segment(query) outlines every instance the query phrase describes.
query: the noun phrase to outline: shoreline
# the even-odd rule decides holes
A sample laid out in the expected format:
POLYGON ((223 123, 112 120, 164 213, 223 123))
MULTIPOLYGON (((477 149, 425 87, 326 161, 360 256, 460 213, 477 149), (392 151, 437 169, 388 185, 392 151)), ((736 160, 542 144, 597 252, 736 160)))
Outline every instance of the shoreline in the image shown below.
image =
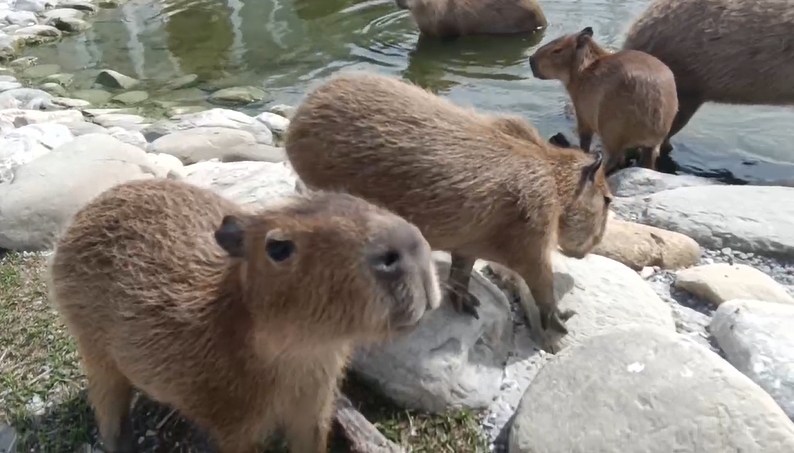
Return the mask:
MULTIPOLYGON (((732 418, 736 431, 728 435, 741 438, 741 428, 763 415, 771 426, 793 433, 782 441, 794 443, 794 410, 784 403, 792 394, 773 390, 774 379, 794 385, 794 376, 785 375, 786 346, 794 346, 794 333, 780 330, 772 319, 794 319, 789 310, 794 304, 794 210, 784 205, 794 189, 770 184, 731 186, 688 175, 675 176, 641 169, 625 169, 609 179, 615 197, 609 235, 599 249, 584 260, 557 259, 554 272, 576 283, 561 295, 561 304, 578 309, 565 347, 588 347, 601 335, 618 335, 627 324, 640 330, 630 338, 669 339, 663 335, 680 335, 671 343, 691 341, 706 350, 713 370, 701 369, 693 378, 707 380, 722 372, 732 376, 726 393, 709 392, 702 397, 712 402, 725 400, 729 408, 743 407, 730 395, 748 393, 760 412, 732 418), (750 322, 728 312, 723 305, 758 314, 750 322), (755 372, 745 352, 768 365, 764 372, 755 372), (743 328, 736 331, 725 327, 726 319, 743 328), (743 304, 745 299, 758 299, 762 304, 743 304), (750 341, 760 336, 770 341, 765 343, 750 341), (766 398, 779 402, 776 410, 766 398)), ((10 259, 38 259, 48 249, 56 233, 75 208, 108 187, 124 181, 142 178, 178 178, 212 189, 252 209, 296 190, 297 178, 286 163, 279 139, 289 125, 290 106, 274 105, 254 117, 219 106, 207 109, 175 105, 162 109, 167 118, 146 118, 133 105, 97 109, 80 99, 64 98, 24 85, 3 62, 0 68, 0 265, 10 259), (26 250, 31 253, 2 255, 2 249, 26 250)), ((535 413, 556 414, 554 402, 541 398, 533 405, 519 401, 555 377, 543 369, 565 363, 542 352, 530 341, 521 310, 479 261, 473 282, 489 310, 476 322, 442 310, 428 318, 428 325, 403 345, 386 345, 356 359, 353 368, 376 384, 401 406, 442 413, 457 405, 469 411, 462 415, 426 417, 428 426, 465 426, 466 435, 472 435, 474 419, 494 451, 507 451, 511 417, 534 419, 535 413), (430 353, 449 341, 459 346, 442 353, 430 353)), ((48 24, 26 25, 22 13, 18 30, 39 27, 12 37, 0 33, 0 46, 55 36, 48 24)), ((599 390, 620 401, 617 389, 610 388, 615 377, 590 369, 599 390)), ((109 69, 101 77, 105 82, 135 93, 135 83, 109 69)), ((34 304, 43 316, 50 316, 41 287, 24 302, 34 304)), ((59 403, 36 396, 28 400, 34 414, 59 403)), ((685 415, 657 400, 665 419, 672 423, 685 415)), ((78 31, 83 20, 64 14, 55 23, 78 31)), ((59 2, 77 11, 89 11, 97 4, 79 0, 59 2)), ((256 92, 235 86, 228 96, 239 99, 256 99, 256 92)), ((597 418, 604 415, 598 407, 576 406, 597 418)), ((32 8, 47 4, 47 0, 14 1, 32 8)), ((72 354, 69 379, 80 380, 72 354)), ((80 407, 87 432, 94 422, 80 407)), ((392 436, 405 436, 402 418, 392 436)), ((522 428, 516 437, 536 435, 531 428, 522 428)), ((668 357, 666 367, 682 366, 668 357)))

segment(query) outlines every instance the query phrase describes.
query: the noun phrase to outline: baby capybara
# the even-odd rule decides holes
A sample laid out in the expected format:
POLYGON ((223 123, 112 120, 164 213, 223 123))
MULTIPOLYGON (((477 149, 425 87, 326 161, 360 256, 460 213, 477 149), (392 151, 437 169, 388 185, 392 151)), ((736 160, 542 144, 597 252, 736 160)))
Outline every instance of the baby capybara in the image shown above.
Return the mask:
MULTIPOLYGON (((569 256, 582 257, 598 244, 604 231, 611 194, 605 180, 601 160, 579 150, 554 147, 541 138, 535 129, 518 117, 486 115, 455 105, 416 86, 391 77, 365 73, 347 73, 333 78, 309 94, 297 109, 286 135, 285 148, 294 169, 309 188, 345 191, 382 205, 417 225, 434 249, 452 253, 449 300, 457 310, 477 316, 478 301, 467 290, 472 267, 477 258, 497 262, 517 272, 526 282, 543 320, 530 319, 538 338, 549 328, 566 333, 564 322, 573 312, 560 313, 554 298, 551 254, 559 246, 569 256)), ((521 299, 530 317, 534 308, 527 296, 521 299)))
POLYGON ((632 51, 609 52, 601 47, 592 39, 593 31, 591 27, 587 27, 579 32, 559 37, 540 47, 529 59, 531 70, 535 77, 543 80, 554 79, 562 82, 572 101, 575 110, 581 150, 589 151, 593 134, 598 132, 608 157, 606 171, 608 175, 621 166, 628 151, 635 150, 641 152, 641 166, 653 169, 661 146, 670 128, 678 107, 675 82, 672 72, 658 59, 642 52, 632 51))
POLYGON ((662 149, 664 155, 671 151, 670 138, 684 128, 703 103, 710 102, 732 104, 794 105, 794 18, 794 4, 788 0, 765 0, 761 2, 745 0, 654 0, 630 27, 623 48, 647 52, 665 63, 675 75, 679 109, 662 149))
POLYGON ((511 34, 529 32, 544 29, 547 25, 547 20, 542 10, 535 0, 395 0, 395 4, 400 8, 409 10, 420 31, 423 35, 448 39, 466 35, 483 34, 511 34))
POLYGON ((288 198, 257 213, 248 212, 211 191, 178 181, 146 180, 121 184, 103 193, 80 210, 58 242, 50 267, 51 298, 76 340, 88 382, 88 390, 106 452, 132 452, 134 448, 129 412, 134 386, 157 401, 170 405, 210 433, 221 453, 253 453, 267 435, 282 427, 293 453, 324 453, 337 384, 354 343, 381 339, 393 332, 414 327, 426 311, 437 307, 441 296, 428 244, 416 227, 397 216, 353 196, 321 192, 288 198))

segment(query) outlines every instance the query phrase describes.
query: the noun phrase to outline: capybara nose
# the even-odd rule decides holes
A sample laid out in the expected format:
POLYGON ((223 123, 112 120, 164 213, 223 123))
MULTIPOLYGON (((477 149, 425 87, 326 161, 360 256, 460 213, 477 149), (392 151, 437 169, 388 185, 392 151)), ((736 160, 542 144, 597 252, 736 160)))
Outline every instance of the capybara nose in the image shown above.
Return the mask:
POLYGON ((388 279, 400 279, 406 271, 413 269, 412 263, 416 263, 424 239, 418 229, 408 222, 398 222, 377 233, 370 244, 369 263, 376 275, 388 279))
POLYGON ((537 77, 536 59, 535 61, 534 56, 534 55, 533 55, 529 57, 529 63, 533 76, 537 77))

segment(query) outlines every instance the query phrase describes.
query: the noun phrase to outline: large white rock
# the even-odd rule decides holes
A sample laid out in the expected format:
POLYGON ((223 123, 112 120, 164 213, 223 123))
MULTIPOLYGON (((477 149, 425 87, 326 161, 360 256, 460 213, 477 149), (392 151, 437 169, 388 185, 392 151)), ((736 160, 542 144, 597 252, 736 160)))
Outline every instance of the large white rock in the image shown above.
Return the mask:
POLYGON ((614 209, 622 214, 630 212, 638 216, 637 221, 665 229, 682 233, 694 239, 703 246, 714 248, 729 247, 734 250, 765 255, 794 257, 794 204, 788 201, 794 199, 794 188, 775 186, 745 186, 713 185, 697 187, 686 187, 663 191, 649 195, 622 199, 617 197, 613 203, 614 209))
POLYGON ((11 131, 0 137, 0 183, 13 181, 16 168, 46 154, 55 148, 73 139, 73 135, 67 127, 61 124, 51 123, 44 123, 40 124, 30 124, 11 131))
POLYGON ((768 302, 749 300, 731 300, 721 305, 715 312, 710 325, 710 331, 730 363, 758 384, 771 395, 789 417, 794 420, 794 306, 768 302))
POLYGON ((785 453, 794 451, 794 426, 771 397, 756 384, 714 353, 678 334, 663 329, 636 326, 620 328, 596 337, 558 354, 538 373, 521 401, 510 433, 509 453, 728 453, 785 453))
POLYGON ((61 123, 84 122, 84 116, 77 110, 55 110, 51 111, 29 110, 15 108, 13 109, 6 109, 0 110, 0 121, 9 121, 19 127, 29 124, 40 123, 61 123))
MULTIPOLYGON (((478 409, 487 407, 499 393, 507 354, 512 342, 513 327, 509 304, 503 292, 479 273, 474 271, 468 289, 479 298, 481 304, 478 308, 479 319, 458 313, 445 302, 436 310, 427 314, 415 331, 386 342, 357 351, 352 364, 353 369, 379 386, 383 394, 404 406, 439 413, 454 407, 461 407, 478 409)), ((440 279, 445 282, 449 272, 449 255, 434 251, 440 279)))
POLYGON ((676 273, 675 288, 687 291, 716 305, 732 299, 753 299, 771 302, 785 303, 794 305, 794 300, 784 287, 769 276, 758 270, 747 265, 739 264, 716 263, 682 270, 676 273))
POLYGON ((66 143, 45 155, 17 168, 13 182, 0 184, 0 247, 15 250, 35 251, 51 248, 57 235, 62 231, 76 211, 101 192, 119 183, 135 179, 152 178, 156 173, 143 150, 124 143, 106 134, 86 134, 66 143))
POLYGON ((690 175, 675 175, 663 173, 640 167, 629 167, 617 172, 608 178, 608 183, 613 194, 617 197, 627 197, 639 195, 645 195, 667 190, 683 187, 713 185, 722 184, 717 181, 690 175))
POLYGON ((216 127, 236 129, 250 132, 255 138, 258 144, 273 145, 273 134, 264 124, 243 113, 223 108, 215 108, 205 111, 176 115, 167 120, 157 122, 141 130, 150 142, 158 138, 173 132, 194 129, 200 127, 216 127))
POLYGON ((184 180, 196 185, 209 188, 249 209, 259 209, 266 206, 273 201, 295 193, 298 179, 294 172, 284 163, 254 162, 235 162, 225 163, 208 161, 185 166, 183 170, 185 176, 184 180))
POLYGON ((245 130, 222 127, 202 127, 172 132, 153 141, 149 147, 150 152, 170 154, 178 158, 185 164, 191 164, 216 158, 223 162, 246 161, 280 162, 286 160, 284 149, 258 143, 253 134, 245 130))

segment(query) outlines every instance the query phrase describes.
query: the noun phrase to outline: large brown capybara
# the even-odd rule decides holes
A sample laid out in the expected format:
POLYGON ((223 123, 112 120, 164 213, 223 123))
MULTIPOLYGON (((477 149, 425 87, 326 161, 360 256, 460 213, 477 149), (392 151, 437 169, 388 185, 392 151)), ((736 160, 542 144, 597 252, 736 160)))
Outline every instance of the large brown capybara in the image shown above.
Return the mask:
POLYGON ((543 80, 554 79, 562 82, 572 101, 576 115, 580 146, 584 151, 589 151, 593 134, 598 132, 607 155, 606 174, 610 174, 622 165, 629 150, 639 150, 642 157, 641 166, 654 169, 660 147, 669 131, 678 107, 675 82, 672 72, 658 59, 639 51, 623 51, 612 53, 602 48, 592 39, 593 31, 591 27, 586 27, 580 32, 561 36, 540 47, 529 59, 531 70, 535 77, 543 80))
POLYGON ((552 146, 540 137, 534 128, 518 117, 487 115, 457 106, 414 85, 392 77, 353 72, 334 77, 309 94, 296 111, 285 137, 285 149, 293 167, 309 189, 343 190, 382 205, 417 225, 434 249, 452 253, 448 298, 457 310, 477 317, 478 300, 467 291, 472 266, 477 258, 497 262, 518 273, 526 283, 522 301, 537 338, 545 343, 549 338, 547 328, 566 333, 565 321, 574 312, 558 310, 553 291, 552 253, 559 246, 566 255, 582 258, 599 242, 604 232, 611 195, 604 177, 601 159, 578 150, 552 146))
POLYGON ((134 386, 155 400, 170 405, 208 431, 222 453, 255 453, 258 444, 277 428, 283 428, 293 453, 326 453, 326 441, 336 388, 354 343, 381 339, 394 332, 413 328, 425 312, 438 306, 441 296, 429 245, 417 228, 401 218, 351 195, 322 193, 293 197, 256 214, 242 211, 237 205, 203 188, 171 180, 150 180, 125 183, 108 190, 80 210, 58 242, 50 267, 51 300, 76 338, 104 448, 108 453, 135 451, 129 412, 134 386))
POLYGON ((400 8, 409 10, 421 33, 427 36, 450 39, 465 35, 486 34, 507 34, 526 33, 546 29, 547 20, 542 10, 535 0, 395 0, 395 4, 400 8))
POLYGON ((683 128, 705 102, 729 104, 794 105, 794 4, 788 0, 749 1, 745 0, 654 0, 629 28, 623 47, 651 54, 667 65, 675 76, 679 109, 662 149, 663 156, 673 149, 669 140, 683 128))

